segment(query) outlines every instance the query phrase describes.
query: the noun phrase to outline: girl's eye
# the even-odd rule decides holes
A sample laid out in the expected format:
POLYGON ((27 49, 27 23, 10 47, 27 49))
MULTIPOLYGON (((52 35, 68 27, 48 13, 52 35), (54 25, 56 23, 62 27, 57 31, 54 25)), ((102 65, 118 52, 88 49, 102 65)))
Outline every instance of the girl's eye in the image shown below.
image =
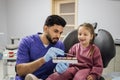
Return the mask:
POLYGON ((87 34, 83 34, 86 36, 87 36, 87 34))
POLYGON ((81 35, 80 33, 79 35, 81 35))

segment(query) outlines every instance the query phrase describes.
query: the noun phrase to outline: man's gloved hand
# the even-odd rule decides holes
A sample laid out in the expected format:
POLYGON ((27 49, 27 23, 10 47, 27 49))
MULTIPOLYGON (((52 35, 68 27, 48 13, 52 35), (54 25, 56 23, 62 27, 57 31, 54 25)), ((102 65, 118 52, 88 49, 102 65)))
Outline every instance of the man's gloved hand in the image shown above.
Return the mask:
POLYGON ((45 61, 47 62, 53 58, 59 55, 64 55, 65 54, 63 50, 59 49, 60 48, 51 47, 47 52, 44 57, 45 61))
POLYGON ((60 62, 58 63, 57 64, 55 68, 57 72, 61 74, 66 71, 69 66, 69 63, 60 62))

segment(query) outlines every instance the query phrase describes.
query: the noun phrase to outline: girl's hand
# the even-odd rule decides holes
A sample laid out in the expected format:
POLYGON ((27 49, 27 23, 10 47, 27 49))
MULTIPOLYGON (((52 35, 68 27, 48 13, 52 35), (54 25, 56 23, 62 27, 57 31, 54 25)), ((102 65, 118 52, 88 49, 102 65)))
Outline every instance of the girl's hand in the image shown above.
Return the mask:
POLYGON ((92 75, 88 75, 87 80, 94 80, 93 76, 92 75))

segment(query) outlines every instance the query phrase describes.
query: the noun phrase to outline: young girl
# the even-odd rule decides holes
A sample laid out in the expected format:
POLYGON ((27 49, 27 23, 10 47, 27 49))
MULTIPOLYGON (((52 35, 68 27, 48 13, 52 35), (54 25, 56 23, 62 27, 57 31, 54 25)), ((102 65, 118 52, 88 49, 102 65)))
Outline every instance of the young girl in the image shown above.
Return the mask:
POLYGON ((72 46, 69 51, 68 55, 72 55, 77 57, 78 63, 74 64, 69 64, 69 66, 64 63, 61 63, 63 62, 57 64, 56 66, 57 72, 54 73, 50 75, 47 79, 48 80, 99 80, 99 79, 101 75, 103 70, 103 66, 101 54, 99 48, 93 43, 94 39, 94 30, 93 26, 89 23, 85 23, 81 24, 78 28, 78 39, 80 42, 72 46))

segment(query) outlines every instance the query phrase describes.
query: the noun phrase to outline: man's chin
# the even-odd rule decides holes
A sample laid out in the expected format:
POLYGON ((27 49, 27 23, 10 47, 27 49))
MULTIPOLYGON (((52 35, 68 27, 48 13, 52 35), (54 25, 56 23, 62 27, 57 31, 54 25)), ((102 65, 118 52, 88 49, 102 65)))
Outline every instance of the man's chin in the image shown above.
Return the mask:
POLYGON ((51 44, 56 44, 58 42, 51 42, 51 44))
POLYGON ((56 41, 52 41, 52 44, 56 44, 58 40, 56 41))

